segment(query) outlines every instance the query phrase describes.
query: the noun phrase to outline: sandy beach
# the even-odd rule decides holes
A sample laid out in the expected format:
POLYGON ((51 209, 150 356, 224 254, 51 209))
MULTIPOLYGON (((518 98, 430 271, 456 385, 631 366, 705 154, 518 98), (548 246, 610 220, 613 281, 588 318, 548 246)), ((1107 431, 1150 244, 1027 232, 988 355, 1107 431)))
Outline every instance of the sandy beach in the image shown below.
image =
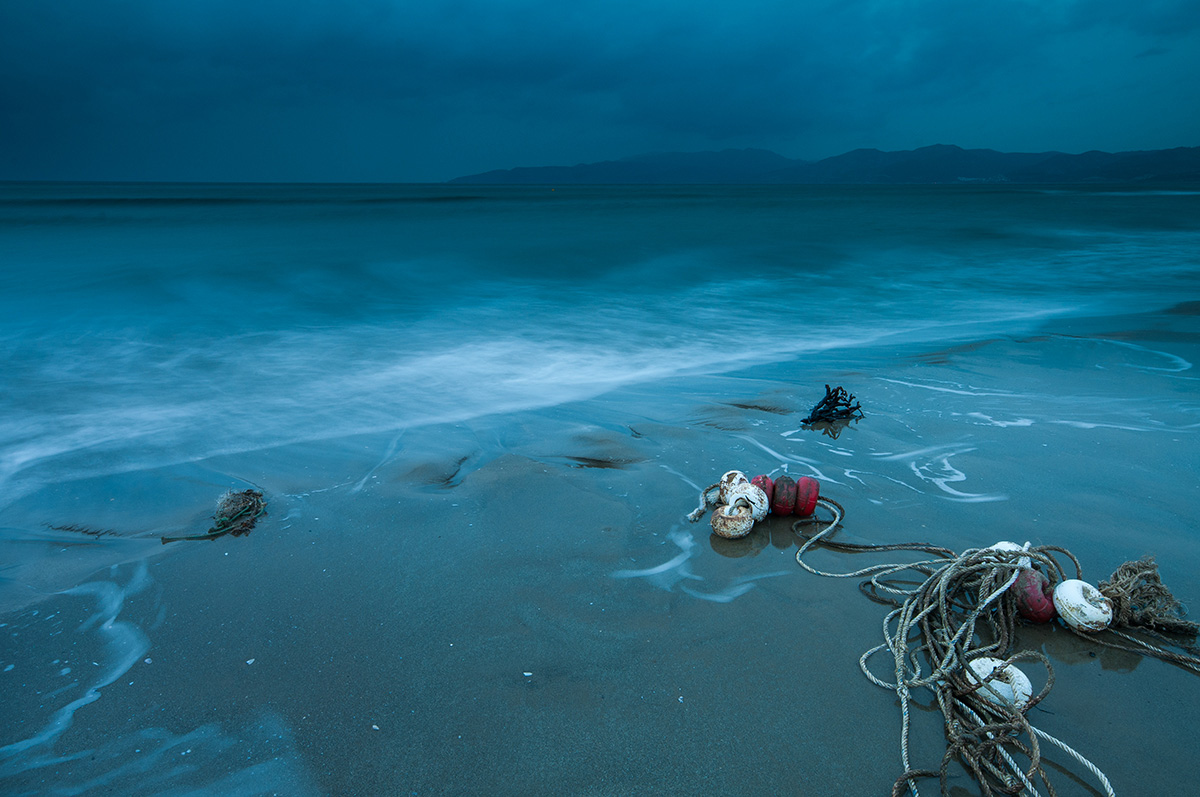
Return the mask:
MULTIPOLYGON (((300 444, 94 480, 29 495, 8 509, 8 525, 44 529, 45 540, 5 540, 6 562, 20 554, 42 575, 5 581, 3 756, 0 774, 6 793, 247 794, 884 794, 899 774, 899 713, 894 695, 869 683, 857 669, 858 656, 881 641, 882 608, 859 595, 855 581, 818 578, 794 564, 797 541, 786 519, 769 519, 743 541, 720 540, 685 519, 701 487, 725 470, 814 476, 848 510, 842 537, 857 542, 927 541, 958 550, 1005 540, 1063 545, 1081 558, 1086 578, 1098 582, 1126 560, 1155 554, 1165 582, 1186 602, 1196 603, 1197 397, 1200 321, 1192 304, 1168 312, 1075 320, 1027 336, 968 341, 936 349, 904 343, 709 377, 675 378, 541 411, 491 416, 465 423, 300 444), (248 537, 160 545, 159 534, 203 532, 221 492, 248 485, 264 490, 269 513, 248 537), (867 414, 834 437, 798 424, 829 382, 857 394, 867 414), (47 527, 104 529, 98 536, 47 527)), ((1091 646, 1056 627, 1027 627, 1019 642, 1049 655, 1057 673, 1053 691, 1030 719, 1101 765, 1119 793, 1175 793, 1194 771, 1193 751, 1179 738, 1200 710, 1196 676, 1166 663, 1091 646)), ((944 744, 939 715, 924 695, 913 727, 913 759, 936 769, 944 744)), ((1077 763, 1050 754, 1059 794, 1100 794, 1077 763)), ((811 559, 831 571, 857 568, 871 558, 819 551, 811 559)), ((962 772, 954 788, 974 793, 962 772)))

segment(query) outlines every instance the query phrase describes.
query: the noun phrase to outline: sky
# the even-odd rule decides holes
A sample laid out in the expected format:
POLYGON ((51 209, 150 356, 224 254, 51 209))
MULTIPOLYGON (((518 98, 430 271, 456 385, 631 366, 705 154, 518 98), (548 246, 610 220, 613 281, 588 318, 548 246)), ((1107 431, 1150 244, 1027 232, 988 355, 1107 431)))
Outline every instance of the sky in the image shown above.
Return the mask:
POLYGON ((1118 151, 1200 145, 1200 2, 1191 0, 481 0, 0 0, 0 180, 266 181, 435 182, 496 168, 576 164, 654 152, 757 147, 812 161, 864 146, 897 151, 938 143, 1012 151, 1118 151))

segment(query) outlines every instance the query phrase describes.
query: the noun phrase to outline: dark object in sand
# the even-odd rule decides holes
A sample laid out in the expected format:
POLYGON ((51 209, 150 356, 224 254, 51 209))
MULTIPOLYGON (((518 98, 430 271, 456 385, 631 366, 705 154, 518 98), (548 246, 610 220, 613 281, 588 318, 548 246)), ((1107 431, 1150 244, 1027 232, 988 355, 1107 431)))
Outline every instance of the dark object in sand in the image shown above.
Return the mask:
POLYGON ((98 538, 106 536, 115 535, 117 532, 107 529, 97 529, 76 524, 68 525, 48 525, 48 528, 57 531, 69 532, 82 534, 98 538))
MULTIPOLYGON (((1060 586, 1071 581, 1055 554, 1069 558, 1079 579, 1083 576, 1079 560, 1063 547, 1047 546, 969 549, 961 554, 920 542, 865 545, 830 540, 844 514, 837 505, 822 498, 820 504, 837 508, 832 521, 818 520, 825 527, 815 533, 804 533, 810 519, 796 520, 792 529, 803 540, 796 562, 813 574, 839 578, 869 576, 858 585, 867 598, 896 608, 884 620, 885 642, 864 654, 859 664, 871 681, 895 692, 902 707, 901 758, 906 768, 894 783, 892 797, 916 791, 916 780, 938 778, 944 796, 956 761, 977 781, 983 795, 1040 793, 1034 785, 1038 779, 1052 795, 1048 770, 1061 768, 1041 756, 1053 748, 1038 743, 1037 736, 1065 751, 1095 774, 1108 796, 1114 793, 1104 774, 1069 746, 1030 724, 1029 710, 1047 697, 1056 677, 1050 659, 1037 649, 1016 650, 1021 606, 1019 571, 1035 574, 1031 581, 1040 599, 1046 598, 1042 580, 1060 586), (944 721, 947 746, 938 769, 913 769, 909 762, 909 707, 919 686, 933 690, 944 721), (880 563, 849 573, 817 571, 802 558, 815 545, 850 552, 905 550, 925 551, 935 558, 915 562, 880 563), (896 664, 895 683, 884 682, 868 671, 866 660, 881 650, 896 664), (1039 661, 1047 670, 1046 683, 1035 696, 1026 676, 1012 663, 1024 660, 1039 661), (981 661, 988 675, 976 669, 981 661)), ((1200 674, 1200 653, 1192 643, 1200 626, 1183 618, 1184 607, 1162 583, 1152 557, 1123 564, 1100 589, 1116 608, 1110 628, 1085 632, 1068 625, 1064 627, 1091 643, 1161 659, 1200 674)))
POLYGON ((1157 631, 1195 637, 1200 630, 1200 624, 1184 619, 1185 607, 1161 581, 1157 565, 1152 556, 1146 556, 1139 560, 1123 563, 1108 580, 1099 583, 1099 590, 1114 603, 1114 626, 1137 626, 1157 631))
POLYGON ((214 539, 230 534, 240 536, 248 534, 254 527, 259 517, 265 513, 266 505, 261 491, 251 490, 244 490, 239 492, 229 492, 222 497, 214 517, 215 523, 205 534, 180 537, 161 537, 163 545, 169 542, 214 539))
POLYGON ((863 417, 861 405, 855 402, 855 396, 846 392, 841 386, 832 389, 826 384, 826 396, 814 406, 808 417, 802 420, 802 424, 809 425, 820 422, 827 422, 844 421, 863 417))

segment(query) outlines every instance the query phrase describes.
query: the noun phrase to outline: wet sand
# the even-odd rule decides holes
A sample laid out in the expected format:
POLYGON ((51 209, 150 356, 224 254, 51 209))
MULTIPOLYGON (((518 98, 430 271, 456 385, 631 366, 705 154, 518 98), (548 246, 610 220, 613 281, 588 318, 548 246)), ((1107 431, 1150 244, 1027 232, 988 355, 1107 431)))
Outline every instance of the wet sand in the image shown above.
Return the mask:
MULTIPOLYGON (((771 519, 744 541, 721 541, 685 519, 698 490, 728 469, 818 476, 824 493, 847 507, 844 537, 858 542, 928 541, 958 550, 1005 540, 1063 545, 1082 559, 1085 579, 1100 581, 1126 560, 1156 554, 1166 583, 1186 602, 1200 603, 1195 509, 1200 493, 1200 373, 1200 318, 1185 305, 1173 312, 1057 323, 1032 337, 968 341, 936 351, 905 343, 710 377, 670 380, 555 408, 452 425, 309 443, 42 489, 4 510, 2 601, 0 787, 11 794, 765 794, 886 794, 901 771, 897 701, 861 676, 857 658, 880 641, 884 609, 859 595, 855 581, 818 578, 795 566, 796 539, 785 520, 771 519), (158 535, 205 530, 220 492, 249 485, 265 490, 270 512, 248 537, 161 546, 158 535), (828 382, 857 394, 868 415, 833 437, 799 425, 828 382)), ((1176 793, 1197 774, 1187 732, 1200 714, 1200 680, 1180 668, 1089 645, 1058 628, 1024 628, 1020 641, 1051 656, 1057 684, 1031 720, 1099 764, 1120 794, 1176 793)), ((913 763, 936 769, 944 747, 939 713, 926 709, 914 719, 913 763)), ((1050 754, 1059 794, 1098 793, 1068 756, 1050 754)), ((904 554, 869 557, 816 552, 814 565, 840 571, 904 554)), ((954 788, 976 793, 961 774, 954 788)))

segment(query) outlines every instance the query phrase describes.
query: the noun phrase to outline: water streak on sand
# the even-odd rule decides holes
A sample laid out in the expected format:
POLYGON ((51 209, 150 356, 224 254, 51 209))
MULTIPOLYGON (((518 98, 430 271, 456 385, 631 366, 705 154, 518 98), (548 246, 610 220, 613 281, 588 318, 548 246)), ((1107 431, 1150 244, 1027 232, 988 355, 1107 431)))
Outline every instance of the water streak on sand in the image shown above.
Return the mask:
POLYGON ((976 396, 980 397, 989 396, 1014 398, 1020 395, 1006 391, 987 391, 976 389, 950 388, 884 377, 875 377, 876 380, 932 391, 968 396, 976 396))
POLYGON ((1128 367, 1146 371, 1155 371, 1171 373, 1177 373, 1191 369, 1193 364, 1180 356, 1167 352, 1152 349, 1124 341, 1106 340, 1110 344, 1148 353, 1161 357, 1172 364, 1168 367, 1159 367, 1127 362, 1121 363, 1124 367, 1128 367))
POLYGON ((966 414, 970 417, 975 417, 980 419, 986 421, 988 425, 1004 428, 1013 427, 1025 427, 1032 426, 1034 421, 1027 418, 1021 418, 1011 421, 1001 421, 994 418, 981 412, 971 412, 966 414))
POLYGON ((49 752, 49 745, 71 726, 75 712, 100 698, 102 689, 111 684, 131 669, 150 647, 149 639, 139 627, 130 622, 117 621, 127 598, 144 590, 150 583, 147 565, 139 561, 128 583, 123 587, 114 582, 102 581, 89 582, 63 591, 62 595, 91 597, 97 605, 97 610, 76 629, 79 634, 94 629, 102 639, 108 657, 95 680, 85 687, 82 694, 56 710, 42 730, 25 739, 0 747, 0 775, 10 776, 28 769, 53 765, 63 760, 49 752), (31 755, 22 755, 40 749, 31 755))
POLYGON ((719 603, 729 603, 753 589, 759 580, 791 574, 789 570, 739 576, 731 579, 728 587, 714 592, 702 591, 689 586, 685 581, 705 581, 705 578, 694 573, 688 563, 695 553, 696 543, 692 533, 675 528, 668 535, 670 540, 681 549, 680 553, 668 561, 650 568, 635 570, 625 569, 612 572, 611 576, 618 579, 645 578, 657 587, 669 592, 678 584, 681 592, 701 600, 719 603))
POLYGON ((832 483, 841 483, 828 475, 818 466, 818 460, 790 455, 783 454, 763 444, 753 437, 746 435, 737 435, 738 439, 743 439, 776 459, 784 472, 788 472, 788 465, 803 465, 810 475, 820 480, 832 483))

